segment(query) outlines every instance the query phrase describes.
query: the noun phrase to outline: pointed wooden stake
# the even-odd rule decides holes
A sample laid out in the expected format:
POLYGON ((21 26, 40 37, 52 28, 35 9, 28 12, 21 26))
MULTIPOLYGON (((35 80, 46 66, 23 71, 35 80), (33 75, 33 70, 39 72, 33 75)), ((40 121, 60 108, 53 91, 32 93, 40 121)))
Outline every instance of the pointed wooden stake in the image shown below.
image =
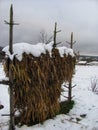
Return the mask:
POLYGON ((71 49, 73 49, 73 45, 77 42, 75 41, 73 41, 73 32, 71 32, 71 37, 70 42, 66 41, 70 46, 71 49))
POLYGON ((61 32, 61 30, 57 31, 57 23, 55 21, 54 33, 54 41, 53 48, 55 48, 58 43, 57 44, 56 39, 57 33, 61 32))
MULTIPOLYGON (((10 115, 9 113, 10 117, 10 123, 9 130, 15 130, 14 114, 14 102, 13 97, 14 99, 13 95, 14 91, 13 93, 13 88, 14 84, 12 74, 12 70, 10 65, 14 62, 9 59, 9 78, 10 86, 9 84, 10 90, 10 115)), ((5 21, 5 23, 9 25, 9 50, 10 54, 13 54, 13 25, 18 25, 18 24, 13 22, 13 5, 11 5, 10 10, 10 18, 9 22, 5 21)))
MULTIPOLYGON (((68 101, 71 102, 72 98, 72 87, 73 89, 72 82, 72 78, 70 78, 68 88, 68 101)), ((75 41, 73 41, 73 32, 71 32, 71 35, 70 42, 66 41, 70 46, 71 49, 73 49, 73 45, 77 42, 75 41)))

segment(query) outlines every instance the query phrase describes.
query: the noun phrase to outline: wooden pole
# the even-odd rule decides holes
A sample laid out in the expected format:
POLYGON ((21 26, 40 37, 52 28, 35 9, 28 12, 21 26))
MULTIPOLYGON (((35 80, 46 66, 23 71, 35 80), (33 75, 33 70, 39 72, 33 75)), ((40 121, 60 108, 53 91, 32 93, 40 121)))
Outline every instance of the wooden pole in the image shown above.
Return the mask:
POLYGON ((70 48, 73 48, 73 32, 71 32, 71 41, 70 48))
MULTIPOLYGON (((72 87, 73 89, 72 82, 72 78, 71 76, 69 80, 68 91, 68 101, 71 102, 72 98, 72 87)), ((71 32, 71 35, 70 42, 66 41, 70 46, 71 49, 73 49, 73 45, 77 42, 75 41, 73 41, 73 32, 71 32)))
MULTIPOLYGON (((14 98, 13 93, 14 93, 13 89, 14 85, 12 74, 11 64, 14 62, 10 60, 10 57, 9 59, 9 78, 10 86, 9 84, 10 92, 10 123, 9 130, 15 130, 14 114, 14 98)), ((13 52, 13 25, 18 25, 18 24, 13 22, 13 5, 11 5, 10 10, 10 18, 9 22, 5 21, 5 23, 9 25, 9 51, 12 56, 13 52)))
POLYGON ((13 53, 13 6, 11 4, 10 13, 10 23, 9 36, 9 51, 12 55, 13 53))
POLYGON ((53 41, 54 40, 53 48, 55 48, 58 43, 57 44, 56 39, 57 33, 61 32, 61 30, 57 31, 57 23, 55 21, 54 33, 53 41))
POLYGON ((70 42, 66 41, 70 46, 71 49, 73 49, 73 45, 77 42, 75 41, 73 41, 73 32, 71 32, 71 35, 70 42))
POLYGON ((54 42, 53 46, 55 49, 56 45, 56 35, 57 27, 57 23, 55 23, 54 32, 54 42))
MULTIPOLYGON (((10 123, 9 130, 15 130, 15 126, 14 117, 14 109, 13 96, 13 80, 11 66, 10 66, 12 62, 13 61, 10 61, 9 66, 9 80, 11 84, 10 85, 10 123)), ((10 13, 10 22, 9 26, 10 24, 9 33, 9 51, 12 55, 13 53, 13 8, 11 4, 10 13)))

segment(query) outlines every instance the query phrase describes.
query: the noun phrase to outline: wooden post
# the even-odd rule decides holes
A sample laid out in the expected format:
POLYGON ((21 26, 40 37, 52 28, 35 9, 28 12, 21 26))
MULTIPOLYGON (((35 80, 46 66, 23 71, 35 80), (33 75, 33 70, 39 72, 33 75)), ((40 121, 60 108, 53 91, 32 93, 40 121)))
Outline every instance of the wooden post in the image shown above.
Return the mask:
MULTIPOLYGON (((12 74, 11 64, 14 62, 10 60, 10 57, 9 59, 9 78, 10 86, 9 84, 10 90, 10 123, 9 130, 15 130, 14 114, 14 104, 13 100, 14 102, 13 97, 14 99, 13 94, 14 93, 13 88, 14 84, 12 74)), ((18 24, 13 22, 13 7, 11 4, 10 11, 10 18, 9 22, 5 21, 5 23, 9 25, 9 50, 10 54, 13 54, 13 25, 18 25, 18 24)))
POLYGON ((73 32, 71 32, 71 44, 70 48, 73 48, 73 32))
MULTIPOLYGON (((68 90, 68 101, 71 102, 72 96, 72 88, 75 86, 72 86, 72 76, 69 81, 68 90)), ((75 41, 73 41, 73 32, 71 32, 71 37, 70 42, 66 41, 70 46, 71 49, 73 49, 73 45, 77 42, 75 41)))
POLYGON ((54 32, 54 42, 53 46, 55 49, 56 45, 56 35, 57 27, 57 23, 55 23, 54 32))
POLYGON ((73 49, 73 45, 77 42, 75 41, 73 41, 73 32, 71 32, 71 37, 70 42, 66 41, 70 46, 71 49, 73 49))
POLYGON ((57 33, 61 32, 61 30, 57 31, 57 23, 55 21, 54 33, 53 41, 54 40, 53 48, 55 48, 57 44, 60 44, 56 42, 56 39, 57 33))
POLYGON ((68 97, 68 101, 71 102, 72 96, 72 79, 70 79, 69 84, 68 97))
POLYGON ((13 8, 11 4, 10 13, 10 23, 9 36, 9 51, 12 55, 13 53, 13 8))

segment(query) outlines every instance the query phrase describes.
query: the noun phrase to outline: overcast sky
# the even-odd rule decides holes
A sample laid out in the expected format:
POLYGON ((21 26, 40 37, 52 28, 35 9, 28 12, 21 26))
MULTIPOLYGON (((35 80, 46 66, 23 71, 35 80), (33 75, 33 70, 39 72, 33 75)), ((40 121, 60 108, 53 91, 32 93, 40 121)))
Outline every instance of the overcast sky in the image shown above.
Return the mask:
POLYGON ((63 30, 58 35, 58 41, 60 41, 65 44, 67 43, 65 42, 70 40, 70 33, 73 32, 74 34, 74 39, 76 43, 74 47, 77 51, 79 50, 81 54, 93 54, 98 55, 98 0, 0 0, 0 45, 3 46, 8 45, 8 36, 9 30, 8 26, 4 24, 4 20, 10 21, 9 20, 9 11, 11 3, 13 4, 14 12, 14 21, 21 24, 19 26, 15 26, 14 29, 14 43, 19 42, 28 42, 32 44, 39 42, 39 37, 41 30, 45 30, 50 37, 53 34, 54 24, 56 21, 58 24, 58 29, 63 30))

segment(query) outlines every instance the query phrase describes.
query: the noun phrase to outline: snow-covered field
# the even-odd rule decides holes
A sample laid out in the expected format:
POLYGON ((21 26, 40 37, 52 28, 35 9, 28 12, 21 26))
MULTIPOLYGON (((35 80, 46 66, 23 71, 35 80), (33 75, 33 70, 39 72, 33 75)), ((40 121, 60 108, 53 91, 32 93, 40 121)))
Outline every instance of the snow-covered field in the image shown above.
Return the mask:
MULTIPOLYGON (((54 118, 46 121, 42 124, 38 124, 31 127, 24 126, 20 128, 16 127, 16 130, 98 130, 98 95, 91 91, 91 80, 96 78, 97 80, 98 78, 98 66, 76 66, 76 72, 73 78, 73 85, 76 84, 76 86, 77 87, 73 88, 73 92, 75 104, 73 109, 66 115, 62 114, 63 115, 58 115, 54 118)), ((3 116, 1 116, 1 114, 8 114, 9 112, 9 101, 8 86, 2 85, 0 85, 0 103, 4 105, 4 109, 1 109, 0 111, 0 130, 8 130, 8 123, 9 117, 3 116)), ((0 63, 0 80, 4 78, 5 76, 4 74, 2 65, 0 63)), ((62 93, 66 95, 66 92, 64 92, 62 93)), ((64 97, 61 97, 61 99, 64 99, 64 97)))

